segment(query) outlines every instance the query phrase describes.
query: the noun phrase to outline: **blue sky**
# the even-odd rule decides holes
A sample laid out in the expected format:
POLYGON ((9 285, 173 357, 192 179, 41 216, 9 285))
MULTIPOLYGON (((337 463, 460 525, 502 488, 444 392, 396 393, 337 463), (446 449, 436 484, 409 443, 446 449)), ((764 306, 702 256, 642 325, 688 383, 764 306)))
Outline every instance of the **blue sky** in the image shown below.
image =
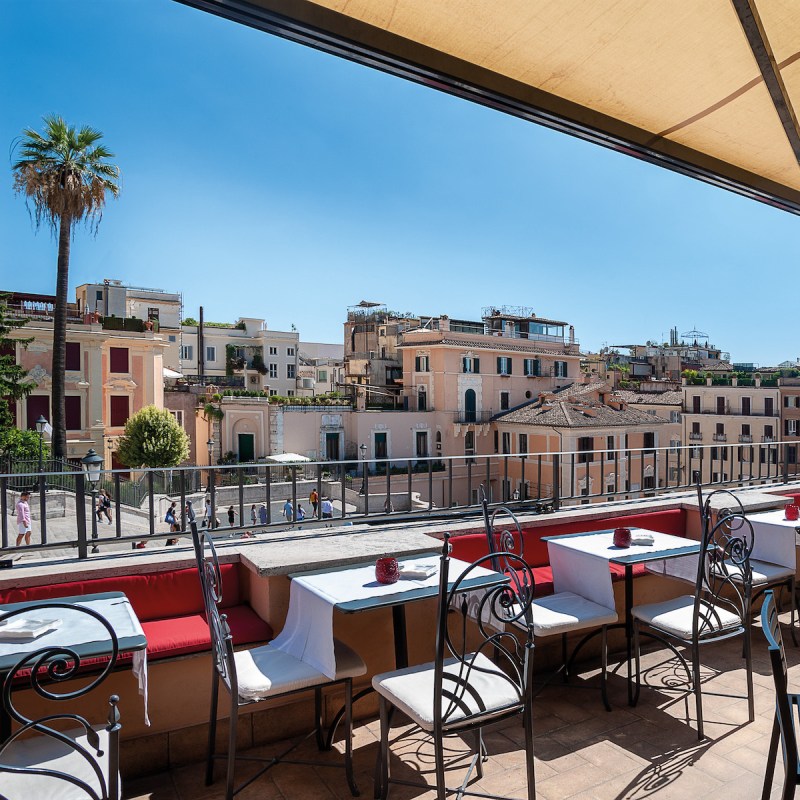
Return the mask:
POLYGON ((487 305, 521 305, 573 324, 583 349, 668 338, 670 328, 703 330, 736 360, 771 364, 800 356, 795 332, 798 302, 796 268, 800 239, 799 218, 653 166, 164 0, 4 0, 0 13, 0 152, 9 152, 5 180, 0 180, 0 289, 54 293, 56 247, 47 230, 34 234, 23 200, 13 195, 9 149, 24 127, 41 127, 41 116, 55 111, 73 124, 99 127, 123 172, 123 193, 108 207, 96 238, 79 228, 72 248, 71 285, 106 278, 183 292, 186 316, 204 304, 207 320, 264 317, 275 330, 297 325, 303 340, 340 342, 347 306, 364 299, 382 302, 394 310, 475 319, 487 305))

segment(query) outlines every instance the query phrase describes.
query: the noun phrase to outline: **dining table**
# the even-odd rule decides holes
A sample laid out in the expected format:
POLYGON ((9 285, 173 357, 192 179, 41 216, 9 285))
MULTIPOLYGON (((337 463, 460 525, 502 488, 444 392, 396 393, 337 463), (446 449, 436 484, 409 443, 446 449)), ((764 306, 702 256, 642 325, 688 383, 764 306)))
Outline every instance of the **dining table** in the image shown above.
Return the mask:
MULTIPOLYGON (((139 692, 143 699, 145 723, 149 726, 148 707, 146 637, 134 610, 124 593, 116 591, 76 596, 57 597, 0 605, 0 620, 9 612, 25 609, 31 614, 17 615, 11 619, 47 620, 53 623, 51 629, 34 638, 23 639, 14 635, 13 631, 3 632, 0 623, 0 679, 4 679, 17 665, 25 655, 50 648, 66 648, 75 652, 81 661, 110 658, 114 647, 105 626, 87 614, 70 612, 70 607, 84 607, 101 615, 113 629, 117 637, 117 648, 120 655, 131 654, 132 671, 138 683, 139 692)), ((11 731, 11 720, 3 706, 0 710, 0 742, 7 739, 11 731)))
POLYGON ((754 533, 752 559, 766 562, 795 570, 797 565, 796 549, 800 541, 800 520, 790 520, 786 518, 784 508, 777 510, 748 514, 747 518, 753 526, 754 533))
MULTIPOLYGON (((632 664, 633 656, 633 629, 634 567, 644 564, 650 572, 694 583, 697 571, 697 558, 701 551, 701 543, 687 538, 645 529, 630 528, 633 538, 652 538, 652 543, 621 547, 614 544, 614 530, 543 537, 547 544, 555 592, 573 592, 608 608, 615 608, 612 572, 609 566, 613 564, 624 568, 624 587, 625 609, 624 622, 626 651, 628 703, 634 706, 634 693, 632 664)), ((609 628, 620 627, 611 624, 609 628)))

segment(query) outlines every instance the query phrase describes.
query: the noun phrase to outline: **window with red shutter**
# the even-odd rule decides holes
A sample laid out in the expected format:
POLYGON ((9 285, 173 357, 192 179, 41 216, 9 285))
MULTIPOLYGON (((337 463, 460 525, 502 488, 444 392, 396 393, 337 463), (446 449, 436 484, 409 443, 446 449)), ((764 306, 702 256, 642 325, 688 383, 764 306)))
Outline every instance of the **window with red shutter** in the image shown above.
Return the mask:
POLYGON ((110 396, 110 425, 113 427, 123 427, 129 418, 129 397, 127 396, 110 396))
POLYGON ((128 348, 112 347, 110 349, 110 373, 129 373, 129 353, 128 348))
POLYGON ((29 395, 26 399, 27 421, 27 428, 30 430, 36 430, 36 420, 41 416, 51 422, 50 411, 50 399, 48 395, 29 395))
POLYGON ((66 342, 66 348, 65 369, 68 371, 80 371, 82 367, 81 364, 81 357, 80 344, 77 342, 66 342))
POLYGON ((81 400, 80 396, 65 396, 65 422, 66 430, 71 431, 80 430, 83 428, 81 414, 81 400))

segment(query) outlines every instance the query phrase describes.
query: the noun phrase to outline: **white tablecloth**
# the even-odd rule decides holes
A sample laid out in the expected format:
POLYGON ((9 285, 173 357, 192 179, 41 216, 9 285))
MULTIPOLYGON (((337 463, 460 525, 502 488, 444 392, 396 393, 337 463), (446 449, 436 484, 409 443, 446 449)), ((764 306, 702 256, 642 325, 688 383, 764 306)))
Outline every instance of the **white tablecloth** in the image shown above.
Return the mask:
POLYGON ((796 570, 796 548, 798 543, 797 538, 796 528, 800 527, 800 521, 786 521, 784 509, 770 511, 746 516, 753 526, 754 532, 754 545, 751 558, 790 568, 796 570))
MULTIPOLYGON (((59 609, 44 609, 40 612, 34 606, 29 613, 17 618, 46 619, 61 617, 61 625, 51 632, 29 641, 0 641, 0 656, 19 656, 51 646, 67 647, 84 644, 109 641, 106 628, 99 622, 88 615, 59 609)), ((98 613, 106 619, 119 638, 144 635, 141 625, 128 599, 124 597, 77 602, 73 604, 88 608, 98 613)), ((132 653, 132 671, 138 682, 140 694, 143 698, 146 725, 150 725, 148 714, 147 659, 145 649, 132 653)), ((53 598, 52 602, 60 602, 59 598, 53 598)))
POLYGON ((650 534, 653 538, 653 545, 632 545, 627 548, 616 547, 613 543, 613 532, 590 533, 553 539, 547 542, 555 592, 570 591, 608 608, 615 608, 612 580, 609 564, 610 558, 640 554, 668 553, 695 543, 685 538, 644 529, 632 528, 632 532, 650 534))
MULTIPOLYGON (((396 584, 384 585, 376 581, 374 563, 300 577, 292 580, 290 590, 290 602, 285 626, 272 645, 307 663, 333 680, 336 674, 336 667, 333 638, 333 608, 338 604, 365 599, 397 596, 399 604, 403 602, 402 594, 422 588, 431 588, 435 595, 439 584, 438 571, 425 580, 400 579, 396 584)), ((454 582, 469 564, 451 557, 449 564, 449 580, 454 582)), ((440 556, 409 557, 400 561, 418 564, 440 564, 440 556)), ((469 577, 494 574, 489 570, 476 567, 469 577)))

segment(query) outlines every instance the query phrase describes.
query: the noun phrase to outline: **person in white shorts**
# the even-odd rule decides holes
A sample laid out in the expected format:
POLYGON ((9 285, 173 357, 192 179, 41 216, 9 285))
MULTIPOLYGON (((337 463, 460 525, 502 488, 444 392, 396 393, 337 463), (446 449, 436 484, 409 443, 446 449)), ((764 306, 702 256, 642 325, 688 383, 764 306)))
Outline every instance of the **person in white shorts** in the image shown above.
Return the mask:
POLYGON ((17 547, 21 544, 24 538, 26 546, 31 544, 31 520, 29 502, 30 492, 26 490, 21 492, 20 497, 16 505, 18 533, 16 543, 17 547))

